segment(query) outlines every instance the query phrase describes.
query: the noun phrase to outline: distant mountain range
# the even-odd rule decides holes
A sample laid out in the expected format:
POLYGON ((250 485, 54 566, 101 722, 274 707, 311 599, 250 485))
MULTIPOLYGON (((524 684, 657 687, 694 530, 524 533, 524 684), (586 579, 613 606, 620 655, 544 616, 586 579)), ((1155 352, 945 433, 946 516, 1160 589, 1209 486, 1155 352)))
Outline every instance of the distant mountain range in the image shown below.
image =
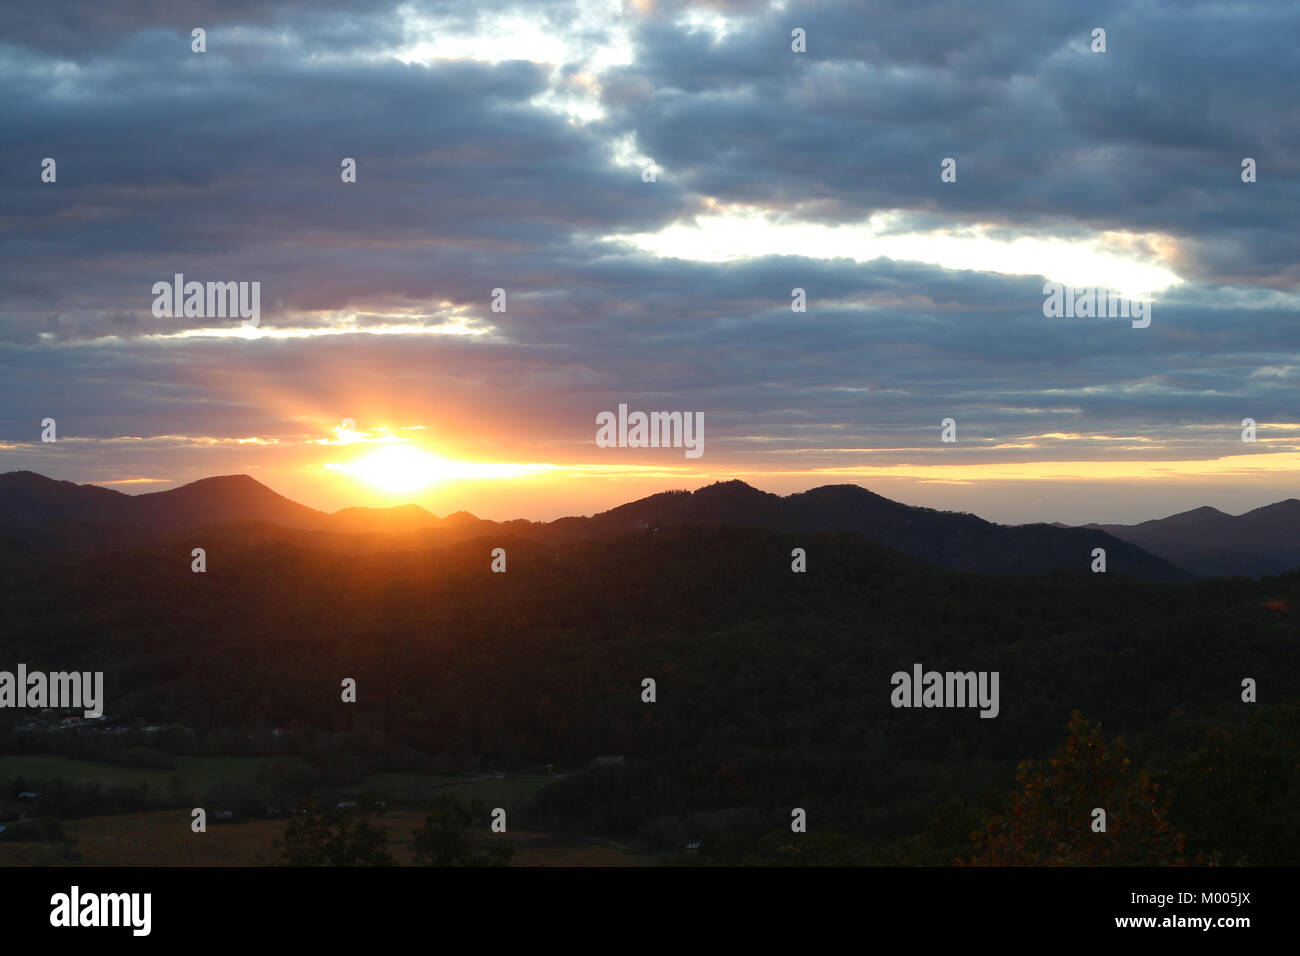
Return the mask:
POLYGON ((1059 528, 1044 524, 1009 526, 994 524, 971 514, 940 511, 901 504, 855 485, 830 485, 782 497, 756 489, 739 480, 713 484, 693 492, 668 492, 641 499, 584 520, 602 531, 671 525, 733 525, 789 532, 855 532, 903 553, 949 568, 997 573, 1030 573, 1047 570, 1088 570, 1093 548, 1106 549, 1108 571, 1171 579, 1187 576, 1180 568, 1104 532, 1087 529, 1059 528))
POLYGON ((950 568, 999 573, 1089 569, 1094 547, 1106 549, 1108 571, 1164 579, 1188 578, 1185 566, 1162 551, 1158 535, 1151 545, 1126 534, 1160 522, 1149 522, 1132 529, 1095 526, 1073 528, 1043 524, 1004 526, 971 515, 907 506, 853 485, 830 485, 783 497, 761 491, 739 481, 719 482, 697 490, 656 494, 589 517, 570 517, 542 523, 520 520, 494 523, 461 511, 441 519, 415 504, 388 508, 346 508, 330 514, 299 505, 246 475, 207 478, 168 491, 131 495, 97 486, 58 481, 28 471, 0 474, 0 537, 26 546, 96 550, 149 546, 214 546, 223 541, 281 542, 350 553, 430 549, 485 537, 519 537, 560 546, 683 525, 729 525, 789 532, 855 532, 908 555, 950 568))
POLYGON ((1164 518, 1133 525, 1090 524, 1083 527, 1106 532, 1159 556, 1197 575, 1208 576, 1279 574, 1300 567, 1300 500, 1293 498, 1256 509, 1238 516, 1230 515, 1211 507, 1203 507, 1164 518))
POLYGON ((589 517, 570 517, 540 524, 521 519, 494 523, 461 511, 441 518, 416 505, 381 508, 350 507, 330 514, 298 504, 246 475, 211 477, 163 492, 130 495, 98 486, 59 481, 28 471, 0 474, 0 536, 39 547, 98 549, 145 545, 159 538, 171 540, 202 529, 216 542, 228 535, 255 541, 287 540, 306 546, 353 553, 444 547, 481 537, 511 535, 560 545, 679 525, 730 525, 788 532, 855 532, 904 553, 945 567, 999 573, 1088 568, 1093 547, 1105 548, 1109 571, 1161 578, 1274 574, 1300 568, 1300 500, 1289 499, 1234 517, 1209 506, 1136 525, 1097 524, 1073 527, 1058 524, 998 525, 972 515, 907 506, 854 485, 830 485, 783 497, 756 489, 741 481, 719 482, 697 490, 662 492, 589 517))
POLYGON ((0 474, 0 535, 39 546, 96 549, 131 546, 199 531, 268 540, 287 539, 332 550, 361 551, 444 545, 490 533, 503 525, 480 520, 463 512, 440 519, 417 505, 376 508, 351 507, 329 514, 296 503, 246 475, 210 477, 168 491, 131 495, 97 486, 54 480, 29 471, 0 474))

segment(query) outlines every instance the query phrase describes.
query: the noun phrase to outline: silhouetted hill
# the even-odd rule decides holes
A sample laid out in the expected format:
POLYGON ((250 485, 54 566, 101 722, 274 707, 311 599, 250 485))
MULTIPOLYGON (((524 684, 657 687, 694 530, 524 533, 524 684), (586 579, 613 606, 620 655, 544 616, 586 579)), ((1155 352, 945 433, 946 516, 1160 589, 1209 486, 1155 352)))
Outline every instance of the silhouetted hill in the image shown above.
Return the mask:
POLYGON ((213 531, 227 525, 258 526, 255 537, 350 553, 391 550, 419 550, 508 534, 563 546, 669 526, 731 526, 797 533, 855 532, 905 554, 955 569, 1010 573, 1089 569, 1094 548, 1105 548, 1108 572, 1172 579, 1187 576, 1180 568, 1100 529, 1062 528, 1048 525, 1002 526, 968 514, 908 506, 854 485, 830 485, 783 497, 756 489, 741 481, 718 482, 697 490, 659 493, 589 517, 565 518, 548 523, 486 521, 464 511, 440 519, 414 504, 383 509, 347 508, 330 515, 302 506, 245 475, 208 478, 163 492, 128 495, 94 486, 55 481, 27 472, 0 475, 0 534, 46 546, 92 548, 142 543, 145 537, 205 529, 206 540, 230 540, 232 535, 213 531))
POLYGON ((124 515, 130 506, 130 496, 102 487, 55 480, 29 471, 18 471, 0 475, 0 522, 51 521, 104 521, 115 515, 124 515))
POLYGON ((0 522, 11 524, 69 522, 88 522, 99 525, 121 525, 142 532, 164 532, 238 521, 264 521, 292 528, 322 527, 328 516, 287 499, 246 475, 221 476, 202 479, 171 490, 135 495, 129 495, 95 486, 56 481, 27 471, 0 475, 0 522))
POLYGON ((854 531, 908 555, 952 568, 999 573, 1030 573, 1047 570, 1089 569, 1094 548, 1105 548, 1108 571, 1174 579, 1187 576, 1181 569, 1101 530, 1054 527, 1044 524, 1003 527, 972 515, 908 506, 851 484, 830 485, 783 497, 757 490, 740 480, 715 483, 693 493, 684 491, 660 493, 591 517, 588 526, 571 525, 594 536, 610 530, 689 525, 730 525, 788 532, 819 532, 854 531))
POLYGON ((439 525, 439 519, 422 507, 412 504, 384 508, 352 507, 341 509, 328 517, 328 529, 337 533, 352 533, 371 534, 376 533, 397 534, 420 530, 439 525))
POLYGON ((1212 576, 1239 574, 1254 575, 1283 573, 1300 567, 1300 500, 1288 499, 1234 517, 1209 506, 1134 525, 1091 525, 1085 526, 1107 532, 1198 574, 1212 576))
POLYGON ((246 475, 234 475, 203 479, 168 491, 132 496, 136 519, 153 529, 168 531, 222 524, 237 521, 262 521, 292 528, 321 528, 329 521, 326 514, 296 503, 246 475))

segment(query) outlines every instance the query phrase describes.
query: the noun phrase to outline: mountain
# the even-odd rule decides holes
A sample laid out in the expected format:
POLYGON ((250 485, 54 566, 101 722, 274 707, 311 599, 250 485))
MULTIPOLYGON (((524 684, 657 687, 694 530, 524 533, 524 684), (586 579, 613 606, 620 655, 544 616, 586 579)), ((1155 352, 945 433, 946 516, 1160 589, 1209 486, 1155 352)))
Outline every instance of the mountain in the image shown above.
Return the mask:
POLYGON ((1230 515, 1209 506, 1134 525, 1114 525, 1094 524, 1085 527, 1107 532, 1197 574, 1207 576, 1280 574, 1300 567, 1300 500, 1288 499, 1236 516, 1230 515))
POLYGON ((323 528, 329 516, 287 499, 247 475, 210 477, 167 491, 130 495, 100 487, 53 480, 31 472, 14 472, 0 475, 0 527, 67 522, 85 523, 95 526, 124 526, 135 532, 161 533, 241 521, 263 521, 291 528, 323 528))
POLYGON ((292 501, 245 474, 204 479, 167 491, 130 496, 137 519, 158 530, 176 530, 224 524, 236 521, 262 521, 292 528, 320 528, 328 521, 328 515, 292 501))
MULTIPOLYGON (((166 491, 131 495, 93 485, 54 480, 31 472, 0 473, 0 537, 41 547, 86 550, 184 544, 184 536, 205 528, 204 543, 245 541, 284 542, 331 551, 355 553, 389 550, 428 550, 491 534, 502 526, 461 511, 441 520, 416 504, 379 508, 351 507, 329 514, 295 503, 245 474, 206 478, 166 491)), ((528 527, 529 521, 510 524, 528 527)))
POLYGON ((559 546, 624 536, 666 526, 732 526, 801 533, 855 532, 910 556, 955 569, 1002 573, 1089 569, 1094 548, 1105 548, 1108 571, 1175 580, 1187 576, 1179 567, 1101 529, 1063 528, 1046 525, 1002 526, 971 515, 907 506, 853 485, 831 485, 783 497, 756 489, 741 481, 719 482, 697 490, 659 493, 589 517, 564 518, 548 523, 486 521, 462 511, 440 519, 414 504, 384 509, 347 508, 330 515, 295 503, 245 475, 207 478, 169 491, 132 495, 20 472, 0 475, 0 534, 38 545, 91 548, 139 543, 148 536, 167 535, 167 546, 184 544, 175 535, 205 528, 205 540, 283 541, 325 550, 351 552, 429 550, 479 538, 513 536, 559 546))
POLYGON ((78 485, 71 482, 54 480, 29 471, 0 474, 0 524, 15 522, 102 521, 113 515, 124 515, 132 496, 94 485, 78 485))
POLYGON ((603 531, 686 525, 716 526, 725 524, 788 532, 855 532, 910 556, 955 569, 1003 573, 1030 573, 1047 570, 1076 570, 1090 568, 1093 548, 1106 549, 1108 571, 1171 579, 1187 577, 1181 569, 1101 530, 1055 527, 1043 524, 1004 527, 965 513, 946 512, 902 504, 855 485, 829 485, 783 497, 758 490, 740 480, 716 483, 698 490, 660 493, 588 518, 591 527, 603 531))
POLYGON ((439 519, 418 505, 409 504, 385 508, 348 507, 329 515, 328 524, 329 530, 339 533, 375 533, 398 534, 437 526, 439 519))

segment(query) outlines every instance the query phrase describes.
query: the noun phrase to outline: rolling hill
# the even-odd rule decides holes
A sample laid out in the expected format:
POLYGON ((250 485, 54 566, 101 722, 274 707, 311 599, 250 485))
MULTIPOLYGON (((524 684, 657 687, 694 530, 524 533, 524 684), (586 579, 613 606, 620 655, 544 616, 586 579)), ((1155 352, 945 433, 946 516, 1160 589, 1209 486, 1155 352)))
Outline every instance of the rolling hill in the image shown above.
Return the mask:
POLYGON ((135 495, 54 480, 27 471, 0 475, 0 535, 39 547, 71 547, 84 550, 138 544, 160 537, 180 545, 177 536, 204 529, 206 541, 228 539, 286 541, 327 550, 357 553, 388 550, 424 550, 492 536, 512 535, 559 546, 621 536, 652 528, 686 526, 733 526, 784 532, 855 532, 907 555, 950 568, 993 573, 1029 573, 1090 568, 1093 548, 1105 548, 1108 571, 1164 579, 1186 578, 1183 569, 1101 528, 1066 528, 1043 524, 1004 527, 973 515, 908 506, 854 485, 830 485, 783 497, 758 490, 741 481, 719 482, 697 490, 659 493, 589 517, 562 518, 549 523, 486 521, 461 511, 441 519, 414 504, 389 508, 346 508, 330 515, 295 503, 246 475, 207 478, 167 491, 135 495))
POLYGON ((1199 575, 1210 576, 1280 574, 1300 567, 1300 500, 1288 499, 1236 516, 1205 507, 1130 526, 1093 524, 1084 527, 1106 532, 1199 575))

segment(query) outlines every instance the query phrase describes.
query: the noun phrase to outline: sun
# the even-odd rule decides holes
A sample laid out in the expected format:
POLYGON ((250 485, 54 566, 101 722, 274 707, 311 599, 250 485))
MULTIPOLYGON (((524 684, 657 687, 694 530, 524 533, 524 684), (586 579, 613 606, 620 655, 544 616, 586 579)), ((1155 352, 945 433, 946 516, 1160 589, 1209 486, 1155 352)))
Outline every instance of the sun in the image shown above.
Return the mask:
POLYGON ((345 432, 336 429, 341 440, 329 444, 352 444, 376 441, 383 442, 378 449, 346 463, 336 462, 325 463, 322 470, 351 478, 389 495, 409 495, 440 482, 475 482, 483 480, 521 478, 559 470, 562 466, 551 464, 530 464, 460 461, 433 454, 403 440, 386 435, 380 438, 364 436, 345 437, 345 432))
POLYGON ((344 470, 365 483, 391 494, 411 493, 426 487, 447 476, 443 460, 409 445, 393 444, 376 451, 346 466, 344 470))

